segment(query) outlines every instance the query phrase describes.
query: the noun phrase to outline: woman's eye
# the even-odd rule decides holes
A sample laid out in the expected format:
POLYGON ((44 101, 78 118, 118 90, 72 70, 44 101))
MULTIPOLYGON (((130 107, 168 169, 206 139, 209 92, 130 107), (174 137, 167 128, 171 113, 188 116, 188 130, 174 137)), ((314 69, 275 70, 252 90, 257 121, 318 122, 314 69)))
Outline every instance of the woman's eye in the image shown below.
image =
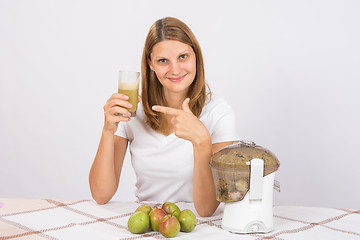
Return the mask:
POLYGON ((166 63, 167 60, 165 59, 159 59, 158 62, 161 63, 166 63))
POLYGON ((187 58, 187 54, 182 54, 184 55, 180 55, 180 57, 178 58, 183 59, 187 58))

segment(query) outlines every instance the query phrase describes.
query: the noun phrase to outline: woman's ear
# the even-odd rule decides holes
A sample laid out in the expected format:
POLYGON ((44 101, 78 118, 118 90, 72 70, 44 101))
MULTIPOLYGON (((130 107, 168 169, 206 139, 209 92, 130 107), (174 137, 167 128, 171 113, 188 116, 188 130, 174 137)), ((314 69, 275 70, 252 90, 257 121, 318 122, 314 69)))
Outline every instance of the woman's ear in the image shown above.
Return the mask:
POLYGON ((153 67, 152 66, 151 61, 148 57, 147 62, 151 70, 154 71, 153 67))

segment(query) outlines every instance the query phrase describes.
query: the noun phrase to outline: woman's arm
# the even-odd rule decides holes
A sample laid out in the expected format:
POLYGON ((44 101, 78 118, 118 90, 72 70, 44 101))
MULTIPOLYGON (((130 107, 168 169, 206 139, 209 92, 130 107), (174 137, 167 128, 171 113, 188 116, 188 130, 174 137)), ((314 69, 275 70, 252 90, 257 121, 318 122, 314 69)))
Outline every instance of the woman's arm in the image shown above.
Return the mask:
POLYGON ((195 207, 199 215, 203 217, 207 217, 212 215, 216 210, 219 204, 219 203, 216 199, 215 185, 212 173, 210 166, 210 160, 212 155, 219 150, 224 147, 232 144, 234 142, 228 142, 216 143, 211 145, 211 139, 209 134, 207 141, 204 137, 204 141, 193 144, 194 150, 194 157, 193 190, 193 198, 195 207))
POLYGON ((126 108, 129 107, 128 97, 122 94, 115 93, 107 101, 104 107, 105 121, 100 142, 89 176, 89 182, 92 196, 98 204, 105 204, 111 199, 117 190, 124 158, 126 152, 128 141, 127 139, 114 135, 118 127, 119 122, 124 121, 130 121, 130 114, 126 108), (125 118, 123 115, 129 116, 125 118))
POLYGON ((125 154, 127 148, 128 140, 110 133, 103 131, 97 153, 90 171, 89 178, 89 182, 92 196, 95 201, 99 204, 104 204, 108 202, 113 196, 116 192, 118 187, 121 171, 123 164, 125 154))
POLYGON ((210 159, 213 153, 224 147, 233 143, 234 142, 225 142, 213 144, 211 142, 211 137, 208 130, 204 125, 197 117, 193 115, 188 105, 189 100, 188 98, 183 102, 182 109, 183 110, 160 106, 153 106, 153 110, 167 114, 172 118, 171 122, 173 123, 175 135, 189 141, 193 144, 194 158, 193 187, 193 199, 196 210, 200 216, 211 216, 218 207, 219 203, 216 199, 215 190, 215 186, 212 173, 210 166, 210 159))

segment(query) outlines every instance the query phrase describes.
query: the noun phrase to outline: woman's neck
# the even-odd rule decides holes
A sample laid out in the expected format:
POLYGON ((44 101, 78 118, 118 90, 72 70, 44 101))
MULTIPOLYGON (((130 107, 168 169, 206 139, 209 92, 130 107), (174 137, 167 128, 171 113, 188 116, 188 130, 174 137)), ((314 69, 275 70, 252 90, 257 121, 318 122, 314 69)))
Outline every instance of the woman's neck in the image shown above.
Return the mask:
POLYGON ((181 109, 182 107, 183 101, 185 100, 186 96, 186 94, 176 93, 165 93, 165 96, 168 106, 169 107, 177 109, 181 109))

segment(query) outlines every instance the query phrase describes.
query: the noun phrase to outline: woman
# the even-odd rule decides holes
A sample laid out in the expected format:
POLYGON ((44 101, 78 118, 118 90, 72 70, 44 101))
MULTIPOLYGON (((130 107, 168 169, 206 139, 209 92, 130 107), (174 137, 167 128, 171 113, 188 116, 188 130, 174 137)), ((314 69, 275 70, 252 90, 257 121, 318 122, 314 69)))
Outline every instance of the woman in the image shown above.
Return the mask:
POLYGON ((214 182, 209 163, 212 154, 222 148, 231 144, 238 139, 235 128, 235 120, 233 111, 227 103, 221 99, 211 95, 207 90, 205 81, 203 59, 200 47, 192 31, 183 22, 174 18, 168 17, 157 21, 151 26, 145 42, 142 59, 142 86, 141 101, 135 118, 130 118, 128 97, 121 94, 113 94, 107 101, 104 107, 105 121, 98 150, 90 172, 89 180, 92 196, 98 204, 105 204, 111 199, 117 190, 125 153, 129 144, 131 159, 137 179, 136 188, 136 196, 141 201, 178 201, 193 202, 197 211, 200 216, 211 216, 220 204, 216 199, 214 182), (118 113, 125 115, 120 117, 118 113))

